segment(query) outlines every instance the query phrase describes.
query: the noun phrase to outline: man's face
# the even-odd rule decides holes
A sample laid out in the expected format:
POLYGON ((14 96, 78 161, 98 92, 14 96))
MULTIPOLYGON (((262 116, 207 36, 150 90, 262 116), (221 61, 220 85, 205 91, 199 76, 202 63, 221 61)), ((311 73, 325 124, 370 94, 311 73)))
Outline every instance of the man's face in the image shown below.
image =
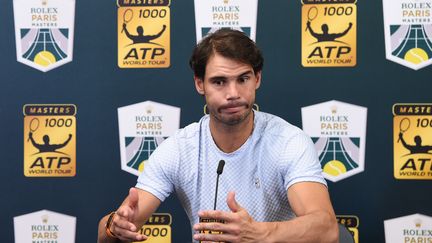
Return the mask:
POLYGON ((255 74, 251 65, 227 58, 216 53, 208 59, 206 67, 204 80, 195 77, 195 85, 198 92, 205 96, 207 107, 211 117, 217 122, 227 125, 236 125, 242 122, 248 118, 251 112, 255 99, 255 91, 260 86, 261 76, 260 72, 255 74))

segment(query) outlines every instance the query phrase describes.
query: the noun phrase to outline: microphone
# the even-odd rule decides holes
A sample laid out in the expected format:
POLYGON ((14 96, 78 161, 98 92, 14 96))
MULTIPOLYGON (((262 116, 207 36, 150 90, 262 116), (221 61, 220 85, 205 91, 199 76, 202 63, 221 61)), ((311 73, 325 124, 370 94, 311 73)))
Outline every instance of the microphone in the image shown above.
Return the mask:
POLYGON ((222 174, 224 165, 225 165, 225 161, 224 160, 220 160, 217 168, 217 177, 216 186, 215 195, 214 206, 214 210, 216 210, 217 198, 218 190, 219 176, 222 174))

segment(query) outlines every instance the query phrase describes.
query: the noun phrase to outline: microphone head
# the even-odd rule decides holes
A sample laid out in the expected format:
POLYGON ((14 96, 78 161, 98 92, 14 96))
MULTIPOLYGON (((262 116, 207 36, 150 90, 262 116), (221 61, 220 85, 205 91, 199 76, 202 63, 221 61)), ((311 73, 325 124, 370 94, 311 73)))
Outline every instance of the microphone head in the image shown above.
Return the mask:
POLYGON ((222 174, 224 165, 225 165, 225 161, 224 160, 220 160, 218 165, 217 172, 218 175, 222 174))

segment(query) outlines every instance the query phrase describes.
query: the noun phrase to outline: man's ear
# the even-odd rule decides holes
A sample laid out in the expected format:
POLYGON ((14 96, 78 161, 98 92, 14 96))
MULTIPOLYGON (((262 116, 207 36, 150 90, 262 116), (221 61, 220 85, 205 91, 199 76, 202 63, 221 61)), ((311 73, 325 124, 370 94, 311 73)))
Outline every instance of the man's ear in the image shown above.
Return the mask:
POLYGON ((194 76, 194 80, 195 86, 196 89, 199 94, 204 95, 204 81, 200 78, 196 76, 194 76))
POLYGON ((255 74, 256 78, 256 85, 255 89, 258 89, 259 88, 261 83, 261 79, 262 75, 261 76, 262 72, 260 71, 259 71, 255 74))

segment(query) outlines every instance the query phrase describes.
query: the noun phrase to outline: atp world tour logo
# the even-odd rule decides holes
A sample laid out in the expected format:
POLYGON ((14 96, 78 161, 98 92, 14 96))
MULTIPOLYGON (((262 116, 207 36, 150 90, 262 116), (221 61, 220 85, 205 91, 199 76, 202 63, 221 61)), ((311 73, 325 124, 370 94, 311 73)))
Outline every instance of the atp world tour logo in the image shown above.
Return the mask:
POLYGON ((76 118, 77 106, 70 104, 28 104, 23 107, 24 119, 24 175, 28 177, 72 177, 76 175, 76 118))
POLYGON ((155 0, 151 1, 143 0, 117 0, 118 10, 118 66, 121 68, 166 68, 170 66, 170 0, 155 0))
POLYGON ((16 49, 18 61, 41 71, 45 72, 72 61, 74 24, 75 4, 75 0, 14 0, 15 35, 16 39, 16 49))
POLYGON ((366 136, 367 108, 337 101, 332 101, 326 102, 302 108, 302 119, 303 129, 312 139, 315 145, 323 171, 325 178, 331 181, 335 182, 361 172, 364 170, 366 136))
POLYGON ((208 34, 216 31, 221 28, 232 28, 243 32, 255 41, 256 31, 257 12, 258 0, 195 0, 196 36, 198 42, 208 34))
POLYGON ((385 35, 386 47, 386 55, 387 59, 416 70, 427 66, 432 63, 432 18, 431 14, 432 6, 432 0, 383 0, 384 12, 385 35))
POLYGON ((394 143, 394 178, 399 179, 432 180, 432 104, 422 103, 413 103, 409 104, 399 103, 393 106, 394 122, 394 143))
POLYGON ((169 136, 173 135, 176 130, 179 129, 180 119, 180 108, 150 101, 146 101, 141 103, 131 105, 118 108, 119 129, 120 139, 121 161, 122 169, 130 173, 137 175, 144 169, 145 163, 156 148, 169 136))
POLYGON ((337 67, 339 66, 352 67, 356 65, 357 42, 357 13, 356 0, 333 0, 329 1, 317 0, 302 0, 302 65, 305 67, 337 67))

